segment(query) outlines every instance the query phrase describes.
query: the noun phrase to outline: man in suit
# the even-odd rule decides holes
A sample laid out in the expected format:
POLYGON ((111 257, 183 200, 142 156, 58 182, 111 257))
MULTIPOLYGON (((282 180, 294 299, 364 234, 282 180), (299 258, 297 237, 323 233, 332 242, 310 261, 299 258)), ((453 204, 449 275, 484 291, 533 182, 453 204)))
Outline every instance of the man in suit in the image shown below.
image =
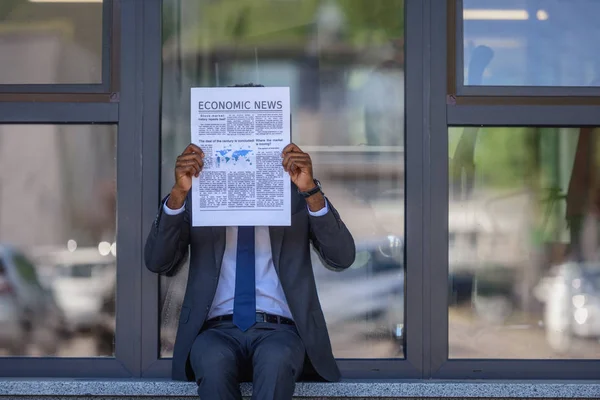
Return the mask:
POLYGON ((253 382, 253 399, 292 399, 296 381, 302 376, 303 366, 309 366, 323 379, 334 382, 341 377, 334 359, 324 318, 317 294, 310 255, 311 243, 326 266, 339 271, 349 267, 355 260, 355 246, 352 236, 314 178, 310 156, 292 143, 282 151, 282 167, 292 179, 292 224, 288 227, 191 227, 190 194, 193 176, 201 176, 204 154, 200 148, 191 143, 177 159, 175 169, 175 183, 169 196, 163 200, 145 246, 145 263, 151 271, 162 274, 173 274, 185 258, 190 247, 190 263, 187 287, 181 311, 173 358, 172 373, 174 379, 196 381, 201 399, 241 399, 239 382, 251 378, 253 382))

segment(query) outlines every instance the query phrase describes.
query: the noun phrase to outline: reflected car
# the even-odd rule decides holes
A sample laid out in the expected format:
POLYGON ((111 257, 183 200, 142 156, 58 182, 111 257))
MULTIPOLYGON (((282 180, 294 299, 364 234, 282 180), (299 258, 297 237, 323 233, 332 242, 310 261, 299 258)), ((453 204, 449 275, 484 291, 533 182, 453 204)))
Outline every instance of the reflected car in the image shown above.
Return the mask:
POLYGON ((0 349, 5 351, 14 356, 29 355, 30 347, 34 346, 45 355, 53 355, 57 352, 61 339, 66 337, 70 332, 66 323, 64 315, 58 306, 52 292, 43 287, 38 278, 37 268, 23 253, 12 247, 5 245, 0 245, 0 349))
POLYGON ((573 337, 600 339, 600 264, 568 262, 555 267, 551 276, 543 278, 535 289, 535 296, 545 305, 543 319, 547 340, 550 346, 557 352, 564 352, 569 350, 573 337))
POLYGON ((522 226, 522 216, 513 212, 517 208, 511 201, 522 201, 521 197, 515 195, 511 197, 498 197, 475 199, 449 203, 448 218, 448 250, 451 306, 469 302, 480 320, 495 324, 503 324, 515 310, 519 295, 516 290, 519 273, 529 262, 528 255, 519 239, 524 230, 522 226))
POLYGON ((50 285, 59 305, 65 314, 68 324, 75 330, 87 330, 97 326, 100 321, 103 303, 106 296, 113 290, 116 277, 116 259, 113 254, 101 255, 97 248, 79 248, 72 252, 67 250, 59 250, 47 252, 39 257, 39 262, 46 269, 52 270, 50 285))
POLYGON ((332 336, 337 331, 347 331, 347 325, 357 321, 359 326, 353 326, 352 335, 366 337, 376 336, 381 339, 391 339, 401 343, 404 338, 404 244, 400 237, 390 235, 377 239, 356 241, 356 259, 353 265, 342 273, 328 271, 323 265, 316 253, 312 252, 313 260, 313 268, 316 278, 319 296, 328 327, 332 336))

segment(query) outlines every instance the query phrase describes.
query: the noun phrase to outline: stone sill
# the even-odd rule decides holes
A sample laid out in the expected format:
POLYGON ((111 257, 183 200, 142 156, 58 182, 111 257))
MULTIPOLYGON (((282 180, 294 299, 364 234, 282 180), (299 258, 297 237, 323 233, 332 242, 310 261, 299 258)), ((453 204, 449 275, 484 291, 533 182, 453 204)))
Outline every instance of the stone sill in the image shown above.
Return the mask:
MULTIPOLYGON (((367 399, 412 398, 532 398, 562 399, 571 398, 600 398, 600 381, 528 381, 524 382, 502 381, 371 381, 364 380, 355 381, 348 380, 337 383, 311 383, 307 382, 297 383, 295 397, 306 398, 358 398, 367 399)), ((132 380, 52 379, 0 379, 0 398, 58 398, 64 396, 88 399, 100 396, 107 398, 135 398, 140 397, 174 399, 197 398, 195 384, 165 380, 132 380)), ((251 392, 251 384, 242 384, 243 396, 249 396, 251 392)))

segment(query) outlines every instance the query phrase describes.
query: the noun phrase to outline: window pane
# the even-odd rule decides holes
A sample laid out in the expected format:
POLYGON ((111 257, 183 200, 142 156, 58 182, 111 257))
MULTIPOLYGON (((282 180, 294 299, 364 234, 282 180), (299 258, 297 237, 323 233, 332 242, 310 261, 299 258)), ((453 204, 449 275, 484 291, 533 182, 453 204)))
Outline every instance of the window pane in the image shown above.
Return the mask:
POLYGON ((600 128, 480 128, 450 128, 449 135, 450 163, 449 244, 450 298, 449 321, 449 357, 454 358, 554 359, 559 358, 579 359, 600 358, 600 177, 600 128))
MULTIPOLYGON (((292 107, 292 135, 294 142, 311 155, 317 177, 354 236, 358 250, 355 264, 346 272, 336 273, 326 270, 313 253, 313 264, 319 293, 336 357, 371 358, 403 357, 404 306, 404 0, 354 0, 339 2, 266 0, 253 2, 165 0, 163 11, 162 193, 167 195, 173 184, 173 169, 176 157, 190 141, 190 86, 222 86, 251 82, 271 86, 290 86, 292 107)), ((187 275, 185 267, 178 276, 161 280, 161 356, 171 356, 187 275)))
POLYGON ((57 84, 102 83, 102 1, 70 2, 62 2, 38 0, 3 0, 0 5, 0 53, 6 55, 0 58, 0 84, 57 84))
POLYGON ((116 210, 115 184, 116 127, 102 125, 0 125, 0 356, 47 356, 72 357, 114 356, 114 306, 116 269, 115 258, 116 249, 115 240, 116 210))
POLYGON ((600 86, 600 54, 597 49, 600 26, 597 22, 597 17, 600 13, 600 2, 595 0, 464 0, 463 16, 464 20, 464 85, 514 86, 600 86))

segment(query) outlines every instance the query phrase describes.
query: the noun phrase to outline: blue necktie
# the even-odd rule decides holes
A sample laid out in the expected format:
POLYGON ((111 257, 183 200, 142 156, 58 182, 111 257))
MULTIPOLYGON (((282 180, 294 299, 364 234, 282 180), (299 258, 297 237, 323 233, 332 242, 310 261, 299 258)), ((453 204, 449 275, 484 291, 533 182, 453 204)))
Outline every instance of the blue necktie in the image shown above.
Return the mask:
POLYGON ((237 253, 236 262, 236 276, 234 300, 233 323, 244 332, 256 323, 255 273, 255 232, 254 227, 238 227, 237 253))

